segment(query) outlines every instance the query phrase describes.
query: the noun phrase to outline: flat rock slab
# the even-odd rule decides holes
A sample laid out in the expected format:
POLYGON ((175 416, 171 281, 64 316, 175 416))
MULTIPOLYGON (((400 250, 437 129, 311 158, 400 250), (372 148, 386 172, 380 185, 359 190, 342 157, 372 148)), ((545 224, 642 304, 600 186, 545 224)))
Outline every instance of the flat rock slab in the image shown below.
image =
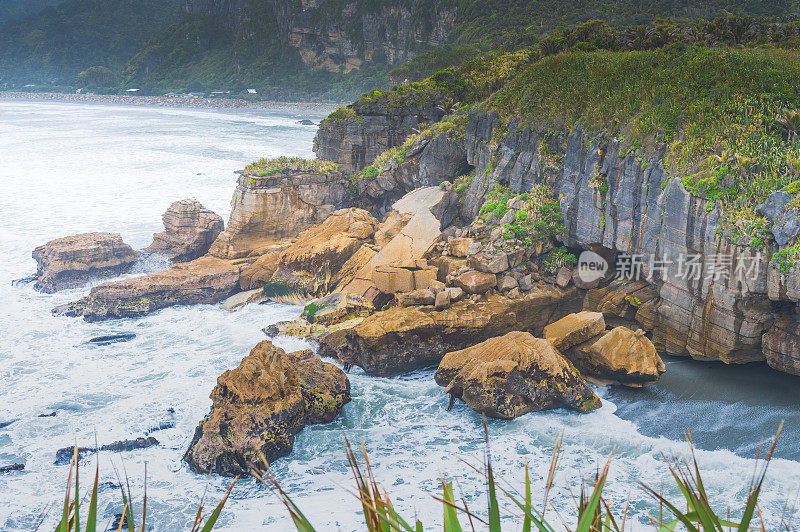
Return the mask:
POLYGON ((35 248, 31 255, 37 262, 36 289, 43 292, 52 293, 65 289, 79 287, 94 279, 115 276, 125 272, 136 262, 138 255, 131 247, 123 242, 121 235, 114 233, 97 232, 80 234, 57 239, 35 248))
POLYGON ((53 310, 53 314, 62 314, 70 316, 83 316, 86 321, 96 321, 115 318, 138 317, 169 306, 197 304, 214 304, 224 299, 237 287, 239 279, 239 268, 232 262, 208 256, 190 262, 178 264, 167 270, 129 279, 101 284, 93 288, 88 296, 78 301, 57 307, 53 310))

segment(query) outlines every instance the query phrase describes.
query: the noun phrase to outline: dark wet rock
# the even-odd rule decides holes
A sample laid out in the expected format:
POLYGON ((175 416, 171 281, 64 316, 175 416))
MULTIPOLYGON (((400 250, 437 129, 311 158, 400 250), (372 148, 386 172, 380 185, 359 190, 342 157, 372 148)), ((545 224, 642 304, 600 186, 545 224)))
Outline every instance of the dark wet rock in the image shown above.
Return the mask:
POLYGON ((35 274, 30 276, 18 279, 12 280, 11 284, 13 285, 11 286, 21 286, 36 281, 37 277, 35 274))
POLYGON ((368 317, 355 327, 331 333, 320 339, 320 355, 335 358, 343 363, 360 366, 370 375, 392 376, 437 364, 447 352, 462 349, 492 337, 502 335, 515 330, 530 331, 538 335, 542 333, 544 326, 575 310, 580 304, 580 297, 576 289, 564 291, 552 286, 536 285, 530 293, 518 298, 510 298, 497 294, 492 294, 477 301, 463 300, 452 305, 449 309, 438 311, 432 306, 395 307, 368 317))
POLYGON ((98 321, 107 319, 143 316, 160 309, 174 305, 215 304, 226 298, 239 286, 239 267, 232 262, 206 256, 190 262, 177 264, 168 270, 128 279, 105 283, 92 288, 89 295, 81 300, 56 307, 52 313, 70 316, 83 316, 86 321, 98 321))
POLYGON ((315 122, 311 121, 313 120, 306 119, 301 120, 297 121, 297 124, 304 125, 315 125, 315 122))
POLYGON ((39 414, 38 416, 39 418, 56 417, 57 415, 57 411, 54 411, 49 413, 43 414, 39 414))
POLYGON ((136 333, 120 333, 116 334, 94 337, 87 341, 87 343, 101 346, 130 341, 136 338, 136 333))
POLYGON ((250 354, 243 359, 238 367, 221 374, 211 395, 213 403, 210 413, 199 423, 192 441, 183 458, 196 473, 213 473, 229 476, 250 474, 253 469, 264 467, 262 459, 270 463, 291 452, 296 434, 308 424, 330 421, 339 413, 343 404, 350 400, 349 385, 346 375, 333 364, 323 362, 310 352, 286 353, 266 340, 254 347, 250 354))
POLYGON ((4 421, 0 421, 0 429, 5 428, 17 421, 17 419, 13 419, 13 420, 4 421))
POLYGON ((4 466, 0 466, 0 474, 6 473, 14 471, 21 471, 25 469, 25 464, 17 463, 13 464, 4 466))
MULTIPOLYGON (((160 444, 154 437, 140 437, 132 440, 123 440, 104 445, 99 447, 99 451, 123 452, 151 447, 160 444)), ((75 446, 71 446, 59 449, 56 453, 55 465, 62 465, 69 464, 73 457, 75 446)), ((83 447, 78 447, 79 459, 91 453, 95 452, 95 448, 83 447)))
POLYGON ((37 280, 35 288, 41 292, 52 293, 65 289, 82 286, 92 279, 115 276, 129 270, 137 260, 137 254, 131 247, 123 242, 119 234, 98 232, 74 235, 54 240, 36 248, 31 254, 37 262, 37 280))

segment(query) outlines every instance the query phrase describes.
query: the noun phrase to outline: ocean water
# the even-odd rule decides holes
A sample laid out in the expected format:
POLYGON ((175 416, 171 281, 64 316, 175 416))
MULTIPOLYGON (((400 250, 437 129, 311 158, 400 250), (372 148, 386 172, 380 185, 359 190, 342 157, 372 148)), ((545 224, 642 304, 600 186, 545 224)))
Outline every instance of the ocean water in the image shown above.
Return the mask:
MULTIPOLYGON (((25 471, 0 474, 0 531, 30 530, 41 520, 45 531, 57 522, 69 467, 54 464, 56 450, 74 443, 87 447, 142 436, 163 421, 174 421, 175 427, 152 432, 159 446, 122 453, 102 453, 83 462, 82 479, 86 486, 99 459, 101 483, 100 509, 106 524, 121 510, 116 471, 129 477, 139 511, 146 467, 149 522, 155 531, 187 530, 204 493, 208 508, 221 498, 232 479, 193 474, 181 460, 198 422, 210 408, 209 394, 219 374, 235 366, 263 336, 263 326, 299 315, 300 308, 276 304, 249 306, 233 314, 211 305, 166 309, 144 318, 93 323, 49 314, 54 306, 84 296, 88 287, 47 295, 34 291, 31 283, 11 283, 36 271, 30 250, 55 237, 98 229, 120 233, 135 249, 147 246, 161 226, 160 216, 172 201, 190 196, 227 218, 237 170, 259 156, 310 155, 315 127, 296 124, 303 117, 319 122, 323 113, 280 110, 219 111, 0 101, 0 211, 2 215, 0 278, 0 423, 14 421, 0 430, 0 465, 23 462, 25 471), (88 338, 115 333, 136 333, 132 341, 102 346, 86 345, 88 338)), ((605 406, 588 416, 561 411, 527 415, 513 421, 488 421, 491 456, 498 476, 519 490, 527 461, 539 500, 555 439, 562 434, 564 443, 548 516, 559 526, 561 514, 568 523, 581 480, 588 480, 614 453, 606 495, 620 517, 630 500, 627 519, 633 530, 649 530, 647 514, 658 515, 658 505, 638 486, 640 481, 675 496, 661 454, 686 456, 685 429, 692 429, 705 482, 715 504, 736 514, 746 498, 759 440, 772 436, 782 419, 786 424, 777 459, 772 462, 760 506, 770 530, 776 530, 786 501, 794 502, 800 488, 800 378, 778 374, 762 366, 729 367, 669 358, 668 372, 659 384, 648 389, 596 388, 605 406)), ((463 463, 481 464, 485 452, 482 418, 461 404, 446 412, 447 400, 428 370, 393 379, 371 378, 355 367, 350 374, 353 400, 334 423, 307 428, 298 435, 293 454, 273 464, 273 472, 319 530, 362 530, 362 520, 343 450, 344 437, 367 448, 375 474, 405 518, 420 517, 432 530, 441 526, 441 505, 432 498, 441 492, 441 478, 455 482, 456 490, 477 513, 486 512, 482 477, 463 463)), ((289 530, 287 511, 270 490, 247 478, 237 483, 220 521, 221 530, 289 530)), ((309 347, 305 341, 281 337, 275 342, 288 350, 309 347)), ((516 530, 514 509, 505 501, 504 511, 510 530, 516 530)), ((140 272, 164 268, 164 263, 139 264, 140 272)))

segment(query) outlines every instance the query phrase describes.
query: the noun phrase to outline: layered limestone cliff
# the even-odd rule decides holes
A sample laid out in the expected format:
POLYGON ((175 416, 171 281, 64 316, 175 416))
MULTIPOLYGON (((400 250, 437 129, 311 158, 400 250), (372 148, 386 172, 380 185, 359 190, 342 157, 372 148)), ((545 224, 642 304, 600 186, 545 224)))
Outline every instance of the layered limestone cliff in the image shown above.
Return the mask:
POLYGON ((467 133, 466 147, 469 163, 477 168, 464 198, 462 214, 469 219, 477 216, 488 192, 498 183, 518 193, 529 191, 534 183, 546 181, 559 197, 567 229, 565 243, 569 247, 630 256, 634 273, 637 268, 659 296, 640 306, 635 315, 641 326, 650 331, 657 349, 672 354, 737 363, 765 360, 778 370, 798 373, 797 329, 794 307, 797 300, 796 272, 782 273, 768 261, 774 248, 758 252, 729 243, 724 235, 718 207, 689 193, 678 179, 670 179, 662 164, 661 155, 648 156, 638 150, 626 151, 616 139, 590 135, 576 126, 567 139, 544 135, 531 128, 509 124, 505 136, 496 135, 501 122, 496 114, 471 112, 467 133))
POLYGON ((314 151, 319 159, 341 164, 346 172, 357 172, 369 165, 384 151, 402 144, 411 134, 420 129, 422 124, 440 121, 445 112, 438 107, 438 102, 433 98, 416 99, 399 97, 390 106, 382 99, 363 97, 353 104, 337 111, 321 122, 320 127, 314 142, 314 151))
POLYGON ((262 0, 254 3, 241 0, 185 0, 182 22, 171 27, 147 45, 128 65, 127 72, 132 78, 144 80, 154 78, 173 79, 179 69, 183 78, 189 76, 201 82, 208 80, 207 56, 215 56, 236 67, 229 71, 223 68, 213 72, 229 79, 271 80, 273 85, 286 85, 285 75, 295 76, 298 72, 346 74, 369 67, 387 69, 392 65, 406 61, 425 51, 445 43, 447 35, 456 23, 456 6, 447 0, 402 2, 390 1, 371 3, 330 0, 300 0, 296 1, 262 0))
POLYGON ((220 258, 240 258, 255 252, 259 254, 276 243, 297 236, 307 229, 324 221, 327 217, 344 204, 348 194, 346 176, 337 172, 316 171, 312 169, 302 169, 287 162, 288 165, 250 174, 246 172, 239 177, 232 201, 232 211, 226 228, 211 246, 208 253, 220 258))

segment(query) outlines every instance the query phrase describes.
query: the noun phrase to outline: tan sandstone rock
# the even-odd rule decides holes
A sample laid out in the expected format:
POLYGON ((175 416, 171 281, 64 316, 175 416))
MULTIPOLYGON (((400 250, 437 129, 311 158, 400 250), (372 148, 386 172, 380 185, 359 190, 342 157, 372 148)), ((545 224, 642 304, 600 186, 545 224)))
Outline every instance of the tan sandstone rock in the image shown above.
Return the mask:
POLYGON ((209 253, 217 257, 230 259, 244 257, 253 252, 297 236, 304 231, 322 222, 342 204, 347 196, 345 175, 339 173, 325 174, 287 169, 265 176, 260 176, 244 173, 239 177, 232 201, 232 210, 227 226, 210 248, 209 253))
POLYGON ((648 385, 657 381, 666 369, 653 344, 645 335, 644 331, 640 329, 635 332, 625 327, 617 327, 612 330, 575 347, 564 353, 584 375, 615 381, 625 385, 636 387, 648 385))
POLYGON ((352 328, 328 334, 320 339, 320 355, 335 358, 344 363, 360 366, 370 375, 391 376, 437 364, 446 352, 462 349, 491 337, 502 335, 515 330, 526 330, 540 335, 545 325, 579 307, 580 298, 576 289, 563 291, 551 285, 540 284, 534 287, 532 291, 519 298, 513 299, 497 294, 492 294, 477 301, 466 299, 453 304, 449 309, 438 311, 429 306, 395 307, 374 314, 352 328))
POLYGON ((605 330, 605 322, 602 313, 582 311, 564 317, 559 320, 544 327, 544 337, 548 340, 552 342, 557 349, 564 350, 583 342, 601 333, 605 330))
POLYGON ((278 264, 283 253, 290 244, 279 244, 268 249, 257 259, 249 265, 244 268, 240 276, 240 288, 243 290, 250 290, 262 287, 271 280, 278 267, 278 264))
POLYGON ((476 271, 469 271, 455 278, 455 285, 459 287, 469 294, 482 294, 497 286, 497 278, 495 274, 476 271))
POLYGON ((285 286, 285 290, 313 296, 322 296, 332 291, 343 280, 338 276, 344 266, 373 235, 377 221, 366 210, 351 208, 336 211, 321 224, 306 231, 289 247, 282 254, 277 268, 270 282, 271 285, 285 286))
POLYGON ((266 340, 254 347, 250 354, 242 360, 238 367, 221 374, 211 395, 213 403, 210 413, 197 427, 193 440, 183 458, 195 472, 225 475, 249 475, 254 468, 263 468, 262 456, 270 463, 292 451, 295 436, 306 424, 330 421, 337 415, 343 405, 350 400, 349 383, 343 372, 331 364, 324 363, 310 352, 286 353, 266 340))
POLYGON ((442 360, 434 378, 438 385, 446 387, 445 391, 465 401, 470 408, 491 417, 512 419, 529 412, 558 408, 567 408, 581 412, 589 412, 602 406, 600 400, 588 387, 577 370, 546 340, 536 338, 528 333, 515 331, 500 337, 495 337, 463 350, 447 353, 442 360))
POLYGON ((162 216, 165 231, 154 235, 153 243, 145 250, 151 252, 158 253, 165 256, 174 262, 183 262, 195 259, 205 254, 224 228, 224 222, 222 218, 195 200, 186 199, 174 202, 162 216))
POLYGON ((217 303, 228 297, 237 286, 239 281, 239 268, 230 262, 210 256, 206 256, 187 263, 180 263, 167 270, 128 279, 105 283, 92 288, 88 296, 75 302, 60 306, 52 311, 56 314, 63 314, 71 316, 83 316, 86 321, 96 321, 105 319, 142 316, 159 309, 174 305, 207 304, 217 303))
POLYGON ((37 270, 35 288, 40 291, 50 293, 69 288, 82 286, 91 279, 115 276, 127 271, 137 259, 137 254, 131 247, 123 242, 119 234, 99 232, 80 234, 53 240, 44 245, 37 247, 31 254, 37 262, 37 270))

